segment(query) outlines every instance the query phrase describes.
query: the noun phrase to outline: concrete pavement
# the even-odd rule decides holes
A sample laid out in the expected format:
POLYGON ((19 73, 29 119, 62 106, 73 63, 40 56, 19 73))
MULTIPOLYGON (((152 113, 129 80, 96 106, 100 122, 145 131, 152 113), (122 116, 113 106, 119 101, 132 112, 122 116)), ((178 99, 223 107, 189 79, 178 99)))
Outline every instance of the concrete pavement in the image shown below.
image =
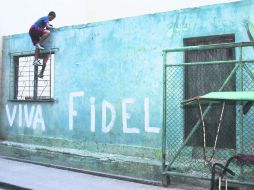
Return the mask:
POLYGON ((176 190, 189 190, 193 189, 197 190, 202 188, 195 187, 171 186, 166 188, 161 186, 155 185, 151 185, 138 183, 106 177, 97 176, 83 173, 66 170, 39 165, 31 163, 16 161, 18 160, 11 160, 4 157, 0 157, 0 189, 15 189, 20 190, 24 189, 45 190, 91 190, 134 190, 163 190, 167 189, 176 190))

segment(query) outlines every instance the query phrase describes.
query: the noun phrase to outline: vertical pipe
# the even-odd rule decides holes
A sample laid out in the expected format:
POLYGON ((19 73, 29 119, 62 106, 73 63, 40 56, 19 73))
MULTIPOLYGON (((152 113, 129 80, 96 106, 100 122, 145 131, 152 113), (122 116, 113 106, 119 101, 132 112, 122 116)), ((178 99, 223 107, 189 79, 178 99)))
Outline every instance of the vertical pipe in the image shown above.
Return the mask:
MULTIPOLYGON (((242 154, 243 150, 243 102, 241 102, 240 115, 240 151, 242 154)), ((239 58, 240 66, 240 91, 243 91, 243 66, 242 57, 243 59, 242 55, 243 51, 242 53, 242 47, 240 47, 240 60, 239 58)))
MULTIPOLYGON (((240 138, 239 136, 240 140, 240 153, 244 152, 243 151, 243 103, 241 100, 240 113, 240 138)), ((240 66, 240 91, 243 91, 243 65, 244 67, 243 58, 243 48, 241 45, 240 50, 240 60, 239 58, 240 66)), ((243 167, 241 166, 240 172, 240 176, 242 176, 243 172, 243 167)))
POLYGON ((166 71, 167 57, 167 53, 165 52, 163 52, 163 123, 162 130, 163 128, 162 133, 162 168, 163 172, 166 167, 165 163, 166 161, 166 71))
MULTIPOLYGON (((13 60, 14 64, 11 64, 10 72, 12 73, 12 70, 14 70, 13 72, 14 77, 12 76, 14 78, 13 80, 10 76, 9 81, 14 80, 13 84, 14 90, 14 95, 10 97, 10 93, 9 91, 9 98, 16 99, 18 99, 18 91, 19 93, 18 88, 19 87, 18 84, 19 84, 18 81, 19 77, 18 79, 19 75, 19 58, 15 57, 12 58, 11 56, 11 60, 13 60)), ((13 86, 10 83, 10 87, 13 86)), ((10 91, 13 89, 10 88, 10 91)), ((11 73, 10 75, 12 75, 11 73)))
POLYGON ((37 99, 38 87, 38 66, 34 66, 34 92, 33 99, 36 100, 37 99))
POLYGON ((52 75, 52 58, 51 49, 49 53, 50 53, 50 59, 49 64, 50 72, 49 76, 50 74, 49 78, 50 76, 49 80, 51 80, 49 81, 50 87, 49 89, 50 93, 50 97, 49 97, 51 100, 52 96, 52 91, 51 93, 52 89, 52 85, 51 87, 52 83, 52 79, 51 81, 52 78, 51 73, 52 75))
MULTIPOLYGON (((2 73, 3 65, 2 67, 3 61, 1 57, 1 64, 0 68, 1 66, 0 72, 1 70, 0 76, 1 74, 0 79, 1 92, 3 93, 3 89, 2 91, 3 85, 3 81, 2 79, 3 75, 3 71, 2 73)), ((11 89, 12 91, 11 85, 11 81, 10 83, 11 79, 11 78, 10 74, 8 78, 9 82, 9 89, 8 96, 10 99, 14 97, 12 96, 11 95, 11 89)), ((9 68, 11 72, 11 70, 13 65, 12 62, 13 56, 12 58, 11 54, 9 54, 10 63, 10 67, 9 68)), ((0 97, 3 97, 3 94, 0 93, 0 97)), ((0 54, 2 53, 2 49, 1 48, 1 52, 0 54)), ((1 43, 0 46, 2 45, 1 43)), ((1 36, 0 38, 1 40, 1 36)), ((4 80, 6 80, 5 78, 4 80)))

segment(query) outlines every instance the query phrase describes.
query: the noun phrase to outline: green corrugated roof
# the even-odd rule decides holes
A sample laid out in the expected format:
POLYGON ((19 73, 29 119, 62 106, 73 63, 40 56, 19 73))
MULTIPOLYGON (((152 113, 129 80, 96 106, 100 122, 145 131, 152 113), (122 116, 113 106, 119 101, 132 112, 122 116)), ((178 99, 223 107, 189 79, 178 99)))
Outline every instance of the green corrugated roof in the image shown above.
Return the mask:
POLYGON ((186 105, 196 103, 197 103, 199 99, 201 102, 202 103, 214 102, 223 101, 254 101, 254 91, 231 91, 227 92, 213 92, 206 94, 202 96, 193 97, 193 98, 186 100, 183 102, 182 103, 186 105))

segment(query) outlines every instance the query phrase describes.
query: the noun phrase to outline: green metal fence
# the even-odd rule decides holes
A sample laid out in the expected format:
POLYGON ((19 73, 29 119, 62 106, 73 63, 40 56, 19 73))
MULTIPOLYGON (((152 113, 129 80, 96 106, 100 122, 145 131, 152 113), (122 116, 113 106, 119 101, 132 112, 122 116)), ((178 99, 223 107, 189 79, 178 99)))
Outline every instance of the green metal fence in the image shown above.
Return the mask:
MULTIPOLYGON (((174 49, 164 50, 163 55, 164 68, 163 75, 164 88, 163 95, 164 104, 163 105, 163 130, 162 155, 163 161, 162 165, 164 178, 163 184, 166 185, 170 176, 180 176, 191 177, 201 179, 210 179, 211 175, 211 170, 210 166, 205 164, 203 157, 204 152, 203 143, 203 136, 199 117, 195 115, 198 108, 193 107, 188 111, 186 107, 181 104, 183 100, 189 98, 186 88, 191 89, 192 84, 201 89, 209 85, 215 91, 254 91, 254 54, 253 52, 254 42, 242 42, 240 43, 233 43, 197 46, 192 46, 174 49), (236 58, 229 60, 224 60, 200 62, 184 63, 184 59, 186 52, 220 49, 227 49, 230 48, 234 50, 236 58), (204 84, 202 78, 195 78, 195 75, 191 77, 186 76, 188 72, 200 72, 207 72, 202 75, 208 77, 209 83, 204 84), (226 73, 223 79, 217 74, 218 70, 228 70, 227 65, 230 65, 231 70, 223 72, 226 73)), ((207 148, 208 157, 212 157, 214 142, 217 134, 219 140, 212 163, 217 162, 224 164, 229 158, 237 153, 254 154, 254 106, 252 106, 247 114, 243 115, 243 106, 245 102, 227 104, 225 108, 230 113, 223 118, 224 123, 222 124, 220 134, 216 132, 219 116, 220 104, 215 109, 210 106, 204 107, 204 115, 208 130, 208 134, 210 126, 216 129, 205 136, 210 144, 207 148)), ((250 164, 240 165, 236 163, 232 163, 230 167, 237 175, 230 177, 229 181, 234 183, 254 185, 254 165, 250 164)), ((195 91, 196 95, 203 95, 204 91, 195 91)))

